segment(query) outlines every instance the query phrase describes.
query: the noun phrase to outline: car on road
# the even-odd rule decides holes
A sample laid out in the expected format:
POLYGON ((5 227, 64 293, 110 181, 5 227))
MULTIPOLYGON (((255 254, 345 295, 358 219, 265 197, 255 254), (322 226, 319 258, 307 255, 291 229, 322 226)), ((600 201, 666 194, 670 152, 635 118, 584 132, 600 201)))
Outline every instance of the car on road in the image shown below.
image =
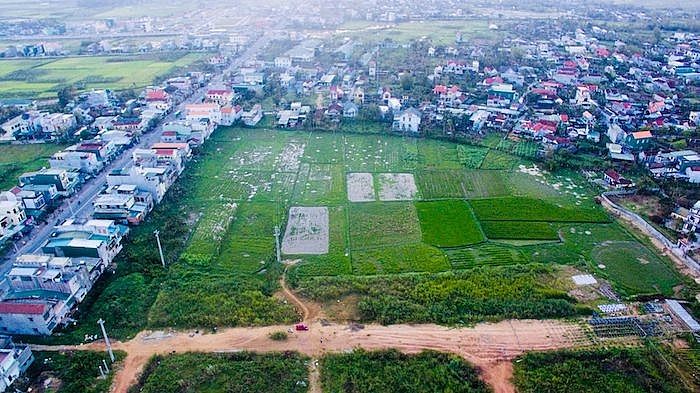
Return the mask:
POLYGON ((309 327, 307 325, 303 324, 298 324, 296 325, 295 326, 295 330, 300 331, 308 331, 309 329, 309 327))

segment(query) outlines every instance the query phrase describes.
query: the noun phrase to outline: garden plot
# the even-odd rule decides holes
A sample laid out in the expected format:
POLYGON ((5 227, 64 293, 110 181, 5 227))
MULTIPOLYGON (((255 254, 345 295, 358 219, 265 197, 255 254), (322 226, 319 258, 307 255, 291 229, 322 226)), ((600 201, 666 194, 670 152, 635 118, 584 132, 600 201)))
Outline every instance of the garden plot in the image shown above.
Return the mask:
POLYGON ((347 173, 347 184, 348 200, 352 202, 360 202, 375 201, 374 181, 372 173, 347 173))
POLYGON ((328 254, 329 240, 329 217, 328 208, 324 207, 291 207, 289 213, 289 217, 282 245, 282 252, 285 254, 328 254))
POLYGON ((379 175, 379 199, 382 201, 389 201, 412 200, 416 199, 418 195, 418 191, 412 174, 400 173, 383 173, 379 175))
POLYGON ((193 264, 208 264, 211 260, 211 258, 219 254, 220 246, 224 236, 227 232, 231 223, 235 216, 237 207, 236 203, 226 203, 222 205, 212 206, 200 220, 191 238, 187 247, 181 256, 187 262, 193 264))

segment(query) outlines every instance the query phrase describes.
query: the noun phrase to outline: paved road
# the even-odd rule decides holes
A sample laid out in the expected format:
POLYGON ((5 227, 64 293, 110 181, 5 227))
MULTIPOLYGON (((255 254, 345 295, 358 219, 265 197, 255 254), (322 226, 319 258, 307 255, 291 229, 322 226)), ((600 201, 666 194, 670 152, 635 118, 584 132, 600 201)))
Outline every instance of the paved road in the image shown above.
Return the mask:
MULTIPOLYGON (((54 224, 69 218, 90 218, 93 209, 92 202, 106 184, 107 174, 116 169, 126 168, 131 165, 132 152, 136 149, 147 147, 160 140, 163 124, 174 119, 174 114, 183 110, 186 104, 202 101, 207 88, 203 87, 197 90, 183 102, 179 104, 150 132, 142 136, 136 145, 126 150, 117 158, 105 167, 103 171, 95 177, 84 184, 78 192, 69 198, 66 198, 53 214, 48 217, 45 224, 40 224, 29 234, 15 243, 5 255, 0 263, 0 279, 3 279, 12 266, 12 261, 20 254, 40 252, 40 248, 54 230, 54 224)), ((242 65, 251 60, 269 43, 272 35, 268 31, 231 61, 229 70, 233 71, 242 65)), ((211 82, 212 86, 223 83, 223 75, 217 74, 211 82)))

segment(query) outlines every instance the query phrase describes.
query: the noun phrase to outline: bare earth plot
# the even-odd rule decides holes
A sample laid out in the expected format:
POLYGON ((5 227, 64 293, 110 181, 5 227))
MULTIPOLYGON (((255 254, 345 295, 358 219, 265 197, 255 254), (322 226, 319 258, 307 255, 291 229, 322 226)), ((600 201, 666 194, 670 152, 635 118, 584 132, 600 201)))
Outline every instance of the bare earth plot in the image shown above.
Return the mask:
POLYGON ((348 200, 352 202, 361 202, 374 201, 375 197, 373 177, 372 173, 347 173, 347 184, 348 200))
POLYGON ((291 207, 289 214, 289 218, 282 245, 282 252, 285 254, 327 254, 329 246, 329 215, 327 207, 291 207))
POLYGON ((383 173, 379 175, 379 199, 382 201, 403 201, 416 199, 418 195, 418 190, 412 174, 400 173, 383 173))

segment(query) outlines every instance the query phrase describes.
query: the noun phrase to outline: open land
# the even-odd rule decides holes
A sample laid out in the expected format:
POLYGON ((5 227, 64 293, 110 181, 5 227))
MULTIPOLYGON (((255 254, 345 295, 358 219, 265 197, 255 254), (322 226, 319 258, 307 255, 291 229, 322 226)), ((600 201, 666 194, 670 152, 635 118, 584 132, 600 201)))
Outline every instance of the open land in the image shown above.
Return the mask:
POLYGON ((510 373, 502 361, 528 350, 588 345, 588 336, 569 323, 510 320, 573 317, 589 314, 604 295, 576 296, 570 276, 590 271, 626 296, 649 292, 671 293, 684 279, 671 273, 656 285, 635 279, 625 266, 657 266, 671 271, 665 258, 636 254, 605 264, 621 245, 642 250, 646 246, 609 218, 593 200, 591 192, 578 177, 549 174, 524 161, 508 170, 479 170, 492 148, 480 146, 468 161, 455 144, 387 136, 251 130, 233 127, 220 129, 145 225, 135 229, 129 246, 120 260, 122 266, 85 310, 82 324, 60 338, 67 341, 95 331, 93 321, 103 316, 117 337, 129 338, 142 329, 211 329, 232 326, 269 326, 260 328, 239 328, 219 334, 150 341, 138 336, 124 348, 129 354, 118 386, 128 386, 151 354, 195 350, 295 350, 312 357, 358 347, 369 349, 397 348, 410 354, 426 349, 454 352, 481 367, 484 379, 492 382, 510 373), (273 229, 277 224, 285 231, 285 241, 295 234, 323 232, 325 240, 313 243, 314 255, 292 249, 285 267, 276 263, 273 229), (267 335, 301 320, 314 324, 309 335, 293 334, 288 341, 272 342, 267 335), (172 227, 161 231, 169 262, 167 271, 162 270, 152 246, 152 229, 165 223, 172 227), (400 174, 404 179, 401 194, 411 195, 411 200, 383 201, 380 192, 400 174), (320 324, 320 314, 333 321, 358 321, 369 325, 360 333, 320 324), (394 325, 404 323, 436 323, 461 326, 501 320, 508 321, 455 331, 448 328, 394 325), (287 288, 280 294, 280 279, 286 275, 289 286, 303 298, 291 301, 287 288), (301 222, 299 212, 314 212, 314 218, 301 222), (460 230, 449 230, 453 220, 460 230), (483 333, 494 327, 499 333, 483 333))
POLYGON ((113 90, 140 89, 152 84, 156 78, 166 76, 175 70, 182 69, 203 58, 201 54, 176 53, 157 55, 143 55, 127 57, 85 57, 27 60, 0 60, 0 97, 16 97, 53 98, 62 86, 72 85, 79 91, 94 89, 109 89, 113 90))
POLYGON ((65 146, 54 144, 42 144, 8 145, 0 144, 0 189, 7 190, 17 185, 17 178, 24 173, 39 170, 43 167, 48 167, 48 160, 53 154, 62 150, 65 146))

